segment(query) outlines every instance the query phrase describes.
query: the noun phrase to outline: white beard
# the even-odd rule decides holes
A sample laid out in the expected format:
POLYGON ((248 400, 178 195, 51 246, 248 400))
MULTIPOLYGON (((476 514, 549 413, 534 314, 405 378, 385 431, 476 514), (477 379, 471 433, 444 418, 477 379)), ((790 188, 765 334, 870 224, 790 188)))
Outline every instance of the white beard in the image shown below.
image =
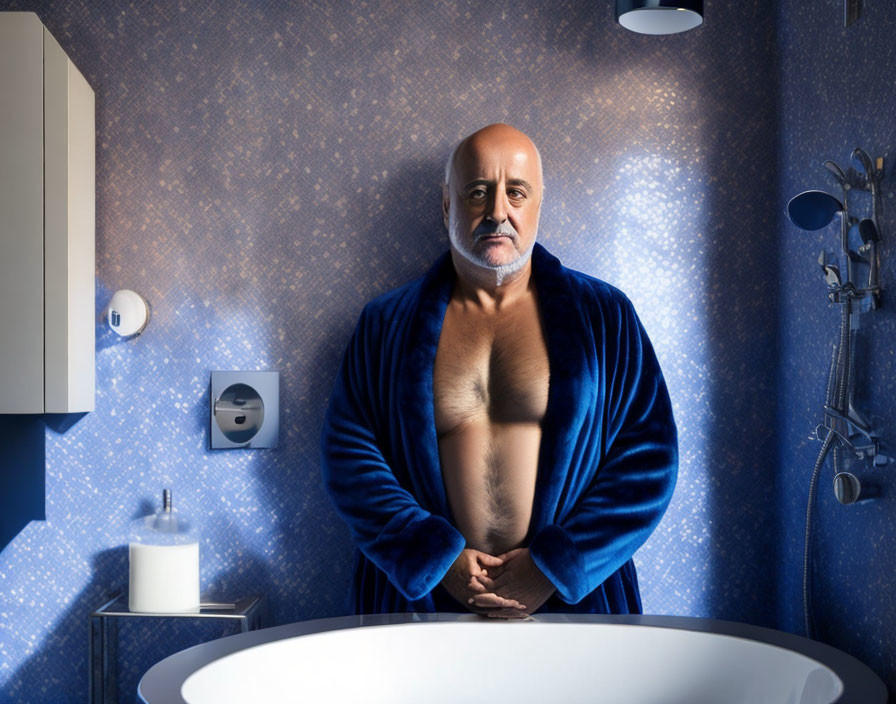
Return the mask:
MULTIPOLYGON (((467 246, 458 230, 457 219, 453 213, 449 213, 449 225, 448 230, 449 240, 453 248, 470 263, 483 272, 487 272, 495 277, 495 286, 501 286, 507 279, 511 279, 525 267, 531 256, 536 238, 534 237, 529 247, 510 262, 499 265, 493 265, 483 257, 475 253, 467 246)), ((499 226, 498 231, 512 234, 515 239, 519 236, 513 227, 509 225, 499 226)), ((537 235, 537 222, 536 224, 536 237, 537 235)))

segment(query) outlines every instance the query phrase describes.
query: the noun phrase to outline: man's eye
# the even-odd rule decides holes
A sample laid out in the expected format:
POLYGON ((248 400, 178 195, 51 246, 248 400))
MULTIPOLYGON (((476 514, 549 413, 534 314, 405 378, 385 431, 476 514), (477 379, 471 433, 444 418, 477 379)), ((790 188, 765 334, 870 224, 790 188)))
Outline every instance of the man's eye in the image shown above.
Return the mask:
POLYGON ((507 193, 512 198, 516 199, 525 198, 525 194, 522 190, 518 189, 509 189, 507 193))
POLYGON ((468 196, 472 199, 481 199, 485 197, 486 193, 485 189, 481 188, 471 190, 468 196))

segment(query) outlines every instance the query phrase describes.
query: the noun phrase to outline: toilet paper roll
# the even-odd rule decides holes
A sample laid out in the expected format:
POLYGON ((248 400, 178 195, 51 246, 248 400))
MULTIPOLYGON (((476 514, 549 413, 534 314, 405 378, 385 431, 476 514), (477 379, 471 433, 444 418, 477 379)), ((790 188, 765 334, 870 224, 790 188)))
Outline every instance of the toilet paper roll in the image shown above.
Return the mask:
POLYGON ((131 542, 129 546, 129 610, 133 612, 152 613, 197 613, 200 607, 199 586, 199 542, 174 545, 150 545, 131 542))

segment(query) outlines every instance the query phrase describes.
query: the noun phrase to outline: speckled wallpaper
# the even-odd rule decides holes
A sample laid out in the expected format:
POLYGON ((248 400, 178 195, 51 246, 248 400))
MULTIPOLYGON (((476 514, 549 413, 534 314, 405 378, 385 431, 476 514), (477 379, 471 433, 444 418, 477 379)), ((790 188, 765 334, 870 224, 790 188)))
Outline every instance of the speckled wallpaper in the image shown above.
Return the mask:
MULTIPOLYGON (((140 338, 123 342, 97 326, 97 410, 45 428, 46 520, 31 523, 0 555, 0 701, 81 702, 87 697, 87 615, 127 581, 126 524, 158 503, 162 487, 172 487, 178 507, 201 521, 202 588, 209 599, 265 593, 271 624, 344 614, 352 545, 322 489, 318 463, 320 425, 338 362, 361 307, 369 299, 422 273, 448 245, 439 214, 443 163, 454 141, 485 124, 505 120, 530 134, 543 154, 547 190, 539 238, 564 264, 608 280, 630 294, 653 341, 672 395, 680 435, 681 467, 675 498, 659 529, 636 556, 646 611, 705 616, 775 625, 776 511, 804 488, 800 462, 784 457, 795 485, 782 491, 777 443, 787 434, 805 437, 803 425, 776 423, 780 403, 802 414, 817 403, 782 394, 776 377, 779 302, 805 295, 797 309, 822 320, 821 297, 787 279, 802 275, 807 253, 782 253, 803 243, 780 229, 776 149, 801 135, 777 131, 775 20, 762 3, 707 2, 707 25, 684 35, 648 38, 615 25, 610 1, 433 2, 120 2, 0 0, 0 10, 35 10, 97 92, 97 316, 117 288, 133 288, 151 301, 153 320, 140 338), (207 438, 209 373, 215 369, 278 370, 281 376, 281 443, 273 450, 209 451, 207 438)), ((139 675, 159 658, 217 633, 141 627, 121 631, 120 701, 133 701, 139 675)), ((787 367, 816 364, 808 331, 787 329, 787 367)), ((788 180, 806 179, 822 152, 820 145, 792 155, 788 180)), ((789 47, 784 57, 815 77, 834 74, 818 57, 812 69, 789 47)), ((885 137, 848 132, 851 138, 830 143, 843 154, 860 136, 877 149, 885 137)), ((799 127, 817 141, 818 127, 804 120, 799 127)), ((804 12, 794 5, 791 33, 804 12)))
MULTIPOLYGON (((779 191, 775 207, 782 215, 789 199, 807 189, 822 189, 841 198, 839 182, 821 166, 825 160, 862 170, 849 156, 856 146, 885 159, 881 217, 883 304, 879 310, 862 315, 856 348, 856 405, 882 439, 885 454, 896 457, 896 285, 893 241, 896 236, 894 181, 896 174, 896 44, 896 6, 886 2, 864 2, 864 16, 846 30, 835 2, 823 12, 795 0, 783 0, 779 9, 780 84, 779 191)), ((780 273, 779 446, 777 512, 781 546, 779 562, 778 626, 801 633, 804 529, 810 478, 821 444, 808 438, 822 417, 831 347, 839 332, 840 309, 828 305, 824 280, 816 259, 822 249, 837 250, 839 230, 836 224, 817 232, 802 232, 783 217, 779 225, 778 268, 780 273)), ((814 520, 814 609, 818 639, 859 657, 887 681, 891 699, 896 698, 896 587, 893 571, 896 549, 896 497, 892 490, 896 464, 874 469, 867 460, 851 460, 845 467, 868 486, 876 485, 883 495, 871 502, 842 507, 832 491, 833 470, 830 458, 821 471, 814 520)), ((850 195, 850 209, 857 218, 871 216, 870 193, 855 191, 850 195)))

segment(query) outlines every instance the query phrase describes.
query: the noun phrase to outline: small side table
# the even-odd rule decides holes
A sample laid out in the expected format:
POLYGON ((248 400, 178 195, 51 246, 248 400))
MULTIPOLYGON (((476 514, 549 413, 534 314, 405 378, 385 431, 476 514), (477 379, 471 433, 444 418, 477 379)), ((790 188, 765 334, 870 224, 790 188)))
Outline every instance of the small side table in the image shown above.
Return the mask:
POLYGON ((138 613, 129 611, 127 596, 118 594, 90 614, 89 653, 89 703, 94 704, 114 704, 117 700, 117 672, 118 626, 121 619, 147 619, 172 618, 232 620, 238 623, 240 633, 261 628, 261 615, 264 596, 252 595, 233 603, 201 603, 199 613, 138 613))

